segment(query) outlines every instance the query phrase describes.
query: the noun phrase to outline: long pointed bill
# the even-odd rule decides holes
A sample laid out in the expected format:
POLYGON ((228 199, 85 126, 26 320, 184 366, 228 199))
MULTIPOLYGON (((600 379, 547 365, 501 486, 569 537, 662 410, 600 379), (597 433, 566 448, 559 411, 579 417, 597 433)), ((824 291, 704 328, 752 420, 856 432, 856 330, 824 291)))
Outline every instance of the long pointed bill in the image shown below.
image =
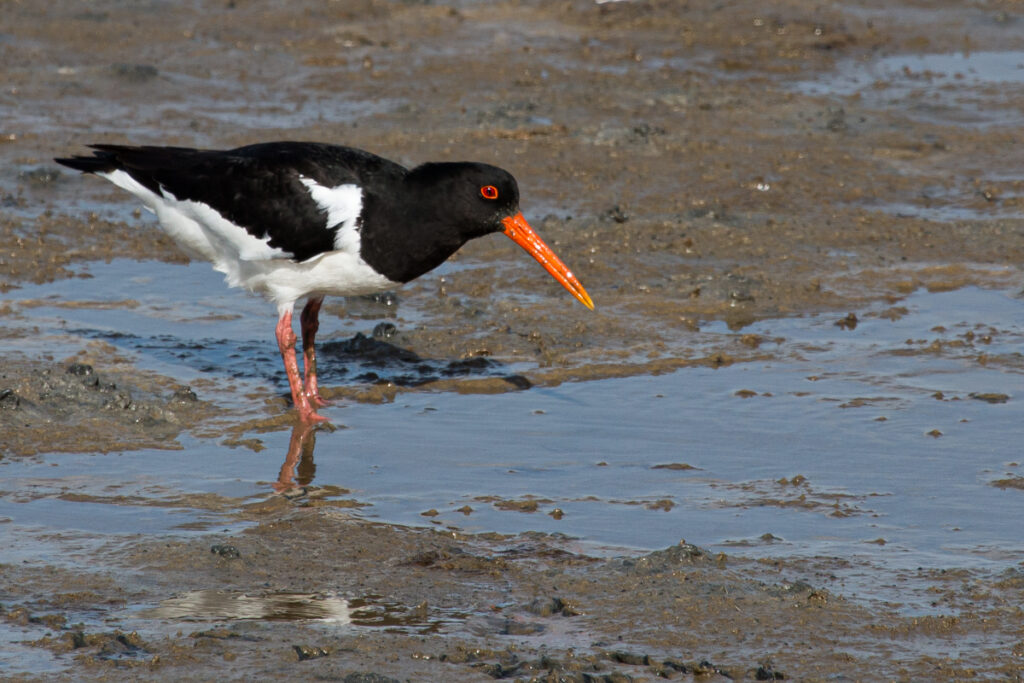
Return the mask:
POLYGON ((501 220, 505 227, 504 234, 514 241, 529 253, 560 283, 582 303, 593 311, 594 304, 582 285, 567 267, 531 227, 520 212, 515 215, 501 220))

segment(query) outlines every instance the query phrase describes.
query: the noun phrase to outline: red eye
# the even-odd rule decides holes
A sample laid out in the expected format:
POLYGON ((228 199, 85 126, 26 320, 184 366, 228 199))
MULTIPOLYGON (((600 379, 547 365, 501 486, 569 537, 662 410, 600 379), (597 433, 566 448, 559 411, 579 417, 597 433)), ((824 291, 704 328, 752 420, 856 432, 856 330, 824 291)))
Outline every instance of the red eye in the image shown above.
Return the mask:
POLYGON ((487 185, 480 188, 480 192, 482 196, 486 199, 490 200, 494 200, 498 198, 498 190, 495 186, 491 185, 487 185))

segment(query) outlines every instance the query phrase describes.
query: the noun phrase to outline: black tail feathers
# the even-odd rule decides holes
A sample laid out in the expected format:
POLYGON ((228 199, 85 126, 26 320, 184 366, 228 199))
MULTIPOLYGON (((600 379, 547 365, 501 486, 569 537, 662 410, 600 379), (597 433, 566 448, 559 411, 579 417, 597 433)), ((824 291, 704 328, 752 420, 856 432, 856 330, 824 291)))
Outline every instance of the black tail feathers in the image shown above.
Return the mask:
POLYGON ((114 152, 98 149, 94 151, 92 156, 75 156, 67 158, 56 158, 53 160, 60 164, 73 169, 87 173, 111 172, 121 167, 114 152))

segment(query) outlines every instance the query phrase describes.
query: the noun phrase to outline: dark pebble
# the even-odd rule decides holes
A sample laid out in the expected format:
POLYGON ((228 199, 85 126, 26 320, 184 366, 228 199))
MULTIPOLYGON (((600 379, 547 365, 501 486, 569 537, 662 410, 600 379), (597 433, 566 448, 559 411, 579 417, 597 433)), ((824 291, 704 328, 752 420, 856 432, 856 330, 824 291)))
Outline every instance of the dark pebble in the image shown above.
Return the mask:
POLYGON ((397 295, 393 292, 387 291, 389 292, 381 292, 369 295, 364 297, 370 301, 390 307, 396 305, 398 300, 397 295))
POLYGON ((841 107, 834 107, 830 106, 825 111, 825 125, 826 129, 832 132, 840 132, 845 131, 848 127, 845 110, 841 107))
POLYGON ((395 336, 397 333, 397 327, 393 324, 389 322, 382 322, 374 327, 372 335, 375 339, 388 339, 395 336))
POLYGON ((16 410, 20 407, 21 401, 20 397, 10 388, 0 390, 0 410, 16 410))
POLYGON ((842 329, 851 330, 855 329, 859 321, 855 313, 849 313, 843 318, 835 322, 834 324, 842 329))
POLYGON ((616 651, 607 654, 607 658, 614 662, 636 666, 646 666, 650 664, 650 660, 648 655, 616 651))
POLYGON ((531 602, 526 608, 527 611, 543 617, 547 617, 555 615, 570 616, 575 616, 581 614, 576 608, 557 597, 551 598, 538 598, 531 602))
POLYGON ((629 215, 623 211, 623 209, 618 205, 616 205, 606 211, 605 215, 616 223, 626 223, 629 219, 629 215))
POLYGON ((529 389, 533 386, 529 379, 521 375, 510 375, 502 378, 505 382, 510 384, 518 390, 525 390, 529 389))
MULTIPOLYGON (((441 371, 445 376, 464 376, 493 367, 495 363, 487 358, 482 356, 475 356, 470 358, 455 360, 448 363, 441 371)), ((421 369, 421 374, 427 374, 432 368, 424 365, 421 369)))
POLYGON ((85 377, 94 375, 95 371, 92 365, 81 363, 73 363, 67 367, 66 372, 68 374, 85 377))
POLYGON ((171 398, 171 403, 193 403, 198 401, 198 397, 190 387, 185 387, 175 391, 171 398))
POLYGON ((761 665, 757 669, 755 675, 755 679, 759 681, 785 680, 785 675, 780 672, 776 672, 770 667, 761 665))
POLYGON ((717 666, 706 660, 702 660, 701 662, 692 668, 692 674, 699 676, 715 674, 720 674, 724 675, 722 671, 717 666))
POLYGON ((111 638, 105 640, 102 645, 99 654, 100 658, 115 658, 121 655, 136 655, 145 654, 147 651, 136 643, 128 636, 124 634, 118 634, 111 638))
POLYGON ((129 395, 125 393, 118 393, 116 396, 105 402, 102 408, 106 410, 116 410, 131 411, 136 410, 138 406, 134 403, 129 395))
POLYGON ((44 167, 39 167, 31 170, 23 171, 18 174, 18 180, 32 184, 43 185, 50 184, 54 182, 61 176, 61 172, 57 169, 44 167))
POLYGON ((300 661, 302 661, 324 657, 329 655, 329 651, 323 648, 303 645, 293 645, 293 648, 296 652, 300 661))
POLYGON ((158 74, 157 68, 151 65, 119 63, 111 65, 111 72, 116 76, 132 82, 141 83, 156 78, 158 74))
POLYGON ((644 122, 632 127, 631 134, 635 141, 640 142, 646 142, 652 137, 658 135, 663 135, 668 131, 660 126, 653 126, 644 122))
POLYGON ((376 673, 357 672, 346 675, 343 680, 343 683, 401 683, 399 680, 376 673))
POLYGON ((215 554, 227 559, 236 559, 240 557, 240 551, 234 546, 226 544, 219 544, 211 546, 211 553, 215 554))
POLYGON ((690 673, 690 667, 683 661, 676 659, 665 659, 661 665, 663 669, 665 669, 683 673, 690 673))

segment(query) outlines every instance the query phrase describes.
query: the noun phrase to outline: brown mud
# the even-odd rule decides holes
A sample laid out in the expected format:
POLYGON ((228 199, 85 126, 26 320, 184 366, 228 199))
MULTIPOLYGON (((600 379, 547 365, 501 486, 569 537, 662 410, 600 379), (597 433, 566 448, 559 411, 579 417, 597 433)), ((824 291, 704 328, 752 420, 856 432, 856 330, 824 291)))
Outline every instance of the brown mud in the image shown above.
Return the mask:
POLYGON ((206 676, 222 668, 227 676, 345 680, 473 681, 499 679, 584 681, 671 680, 906 680, 1014 679, 1022 645, 1000 646, 999 642, 1019 628, 1018 606, 1024 582, 1020 572, 1010 572, 982 586, 960 572, 912 572, 916 581, 924 582, 950 616, 904 617, 895 604, 866 606, 821 588, 841 558, 822 558, 816 562, 757 561, 708 553, 685 543, 640 557, 599 559, 579 553, 565 541, 540 535, 470 537, 356 521, 336 510, 282 500, 243 513, 260 524, 239 535, 215 534, 198 541, 143 540, 115 553, 116 575, 5 567, 4 584, 22 584, 22 601, 5 604, 4 618, 50 632, 29 644, 74 659, 73 677, 173 680, 206 676), (141 616, 201 616, 220 621, 172 622, 161 635, 145 636, 76 622, 74 616, 94 608, 115 614, 123 624, 141 616), (322 618, 335 595, 349 599, 353 629, 301 621, 301 616, 322 618), (260 608, 268 621, 229 620, 260 608), (160 604, 148 614, 131 613, 129 605, 160 604), (964 658, 963 641, 971 640, 973 655, 964 658))
MULTIPOLYGON (((429 371, 423 381, 343 382, 326 388, 327 397, 384 402, 400 391, 489 392, 768 358, 759 338, 739 334, 720 348, 695 347, 686 336, 704 320, 723 320, 735 331, 758 319, 825 311, 841 316, 878 301, 897 302, 918 288, 1019 287, 1024 248, 1018 128, 986 124, 987 113, 1024 111, 1020 87, 992 93, 974 121, 954 101, 906 100, 883 106, 867 95, 809 94, 795 85, 892 54, 1024 50, 1020 4, 930 1, 809 3, 555 2, 212 2, 192 5, 0 1, 0 112, 0 290, 80 275, 77 264, 121 258, 183 260, 120 190, 58 170, 51 160, 97 141, 225 147, 272 139, 312 139, 359 146, 400 161, 475 159, 507 167, 519 178, 524 214, 585 283, 599 310, 587 313, 502 238, 478 239, 459 252, 445 275, 425 277, 397 294, 419 316, 387 339, 393 347, 468 373, 429 371), (477 372, 478 359, 528 366, 513 373, 477 372)), ((910 616, 867 595, 840 597, 834 573, 849 568, 843 558, 765 561, 709 554, 685 543, 637 558, 596 558, 557 536, 470 536, 368 523, 282 484, 285 495, 235 513, 248 530, 190 540, 144 537, 115 542, 71 566, 0 564, 0 617, 39 633, 26 647, 58 655, 64 668, 21 678, 171 680, 258 677, 361 681, 415 680, 1021 680, 1022 573, 906 572, 934 596, 937 616, 910 616), (333 628, 296 617, 338 595, 349 600, 353 627, 333 628), (220 621, 191 624, 131 610, 175 598, 220 621), (265 619, 231 620, 242 594, 263 605, 265 619), (148 618, 165 630, 142 635, 118 629, 148 618)), ((285 425, 283 400, 271 392, 245 415, 214 414, 205 393, 134 369, 111 348, 86 343, 72 358, 39 358, 27 339, 22 354, 5 354, 0 375, 0 456, 180 446, 181 433, 233 437, 285 425)), ((790 492, 781 483, 751 496, 851 515, 857 506, 790 492)), ((31 320, 32 305, 0 305, 0 320, 31 320)), ((359 302, 333 301, 324 315, 346 316, 359 302)), ((926 83, 933 73, 905 75, 926 83)))

